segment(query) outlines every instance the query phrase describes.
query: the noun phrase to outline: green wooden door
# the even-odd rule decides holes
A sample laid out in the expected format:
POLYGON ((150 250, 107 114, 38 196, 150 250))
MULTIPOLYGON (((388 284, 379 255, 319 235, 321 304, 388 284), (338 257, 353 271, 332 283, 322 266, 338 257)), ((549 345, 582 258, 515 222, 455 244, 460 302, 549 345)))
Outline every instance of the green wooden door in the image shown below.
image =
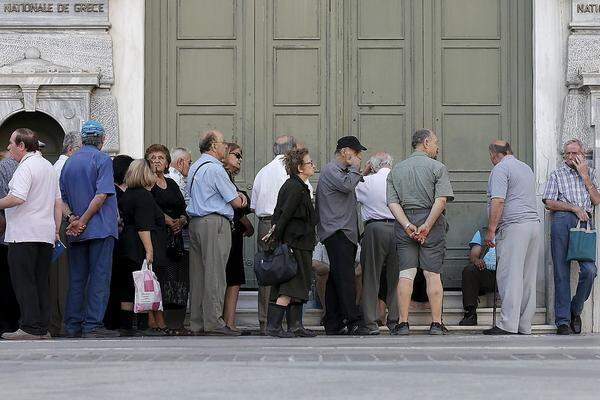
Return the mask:
POLYGON ((417 128, 433 128, 441 139, 440 159, 449 169, 456 198, 448 207, 447 214, 449 220, 448 249, 443 276, 445 288, 460 288, 462 267, 468 262, 468 243, 475 231, 486 224, 486 184, 491 167, 487 147, 492 140, 501 138, 511 141, 517 156, 531 164, 532 154, 531 3, 514 0, 348 0, 343 3, 346 9, 345 32, 348 56, 342 60, 349 66, 345 89, 344 115, 351 133, 359 137, 369 149, 369 154, 378 151, 389 151, 398 162, 412 151, 410 137, 417 128))
MULTIPOLYGON (((531 2, 510 0, 148 0, 146 10, 146 145, 155 142, 188 147, 197 155, 198 134, 208 129, 220 129, 228 138, 241 144, 244 152, 243 169, 236 181, 240 187, 250 191, 256 172, 272 158, 271 147, 275 135, 292 134, 309 148, 320 166, 331 159, 337 138, 354 133, 372 152, 386 150, 398 161, 411 153, 410 138, 416 128, 434 128, 441 139, 440 159, 448 166, 457 200, 447 208, 450 227, 444 282, 448 288, 460 288, 460 270, 467 261, 468 242, 473 232, 485 223, 485 188, 490 168, 486 145, 495 138, 510 139, 518 156, 530 163, 532 156, 531 2)), ((254 238, 245 241, 248 285, 256 285, 251 268, 255 244, 254 238)))

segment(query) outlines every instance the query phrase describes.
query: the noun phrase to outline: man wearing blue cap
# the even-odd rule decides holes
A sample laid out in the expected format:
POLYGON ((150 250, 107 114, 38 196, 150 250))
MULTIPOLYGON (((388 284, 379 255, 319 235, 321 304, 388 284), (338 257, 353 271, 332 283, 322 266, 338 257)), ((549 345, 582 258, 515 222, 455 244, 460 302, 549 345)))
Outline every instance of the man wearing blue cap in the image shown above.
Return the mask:
POLYGON ((104 314, 108 303, 111 274, 112 253, 117 234, 117 205, 114 184, 112 162, 108 155, 100 151, 105 141, 105 131, 101 124, 93 119, 83 123, 81 131, 83 147, 66 161, 60 179, 61 192, 66 206, 65 217, 69 224, 67 229, 70 245, 69 259, 70 269, 70 281, 65 314, 65 328, 69 337, 105 337, 118 336, 118 332, 107 330, 103 325, 104 314))

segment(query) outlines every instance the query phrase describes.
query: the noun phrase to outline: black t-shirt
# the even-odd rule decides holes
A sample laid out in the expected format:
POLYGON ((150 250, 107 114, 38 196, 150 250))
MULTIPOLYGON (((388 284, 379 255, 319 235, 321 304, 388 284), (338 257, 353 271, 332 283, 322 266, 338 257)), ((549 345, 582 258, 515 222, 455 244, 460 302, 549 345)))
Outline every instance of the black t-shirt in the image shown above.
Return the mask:
POLYGON ((124 226, 120 243, 122 256, 127 258, 137 263, 141 263, 145 257, 145 250, 137 232, 144 231, 150 231, 153 246, 154 260, 154 265, 163 265, 165 258, 164 254, 165 244, 165 226, 164 215, 154 199, 153 195, 147 190, 143 188, 136 188, 132 189, 127 189, 121 196, 121 203, 122 217, 124 226))
POLYGON ((152 189, 151 192, 156 202, 164 214, 165 214, 174 219, 178 219, 181 215, 186 215, 186 205, 185 200, 176 182, 170 178, 165 178, 167 185, 168 186, 164 189, 155 184, 152 189))

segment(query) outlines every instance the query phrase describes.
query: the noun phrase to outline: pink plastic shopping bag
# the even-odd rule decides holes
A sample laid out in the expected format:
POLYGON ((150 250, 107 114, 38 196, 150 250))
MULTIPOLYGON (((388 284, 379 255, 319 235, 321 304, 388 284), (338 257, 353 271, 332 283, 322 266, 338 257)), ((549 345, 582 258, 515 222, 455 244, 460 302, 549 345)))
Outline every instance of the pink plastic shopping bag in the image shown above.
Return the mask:
POLYGON ((150 311, 162 311, 163 309, 160 285, 152 269, 152 266, 148 264, 146 260, 144 260, 141 270, 132 272, 135 288, 135 292, 134 313, 140 313, 150 311))

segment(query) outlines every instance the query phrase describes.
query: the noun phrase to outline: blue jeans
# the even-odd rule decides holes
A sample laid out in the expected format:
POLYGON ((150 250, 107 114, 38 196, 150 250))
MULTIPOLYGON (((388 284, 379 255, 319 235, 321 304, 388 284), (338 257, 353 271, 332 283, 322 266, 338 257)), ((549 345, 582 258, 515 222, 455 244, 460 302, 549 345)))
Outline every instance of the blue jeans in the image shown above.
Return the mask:
POLYGON ((551 249, 554 268, 555 300, 555 322, 556 326, 570 323, 572 313, 576 315, 580 315, 583 309, 584 304, 591 292, 593 284, 597 271, 596 265, 592 262, 579 262, 579 279, 575 295, 571 300, 570 273, 570 263, 566 259, 569 243, 569 230, 577 225, 578 219, 574 213, 561 211, 553 213, 551 228, 551 249))
POLYGON ((98 328, 103 327, 103 320, 109 297, 112 266, 113 250, 115 240, 113 237, 71 243, 69 251, 69 286, 65 314, 65 326, 68 334, 87 333, 91 332, 98 328))

